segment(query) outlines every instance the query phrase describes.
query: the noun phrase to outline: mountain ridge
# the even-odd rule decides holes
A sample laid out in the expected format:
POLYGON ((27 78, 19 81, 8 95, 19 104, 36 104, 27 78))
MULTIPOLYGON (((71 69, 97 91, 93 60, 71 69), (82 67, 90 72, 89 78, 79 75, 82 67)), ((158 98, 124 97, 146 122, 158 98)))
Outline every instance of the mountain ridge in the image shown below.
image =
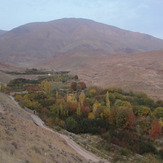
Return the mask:
POLYGON ((0 36, 6 33, 8 31, 2 30, 0 30, 0 36))
POLYGON ((6 63, 19 66, 24 67, 32 66, 45 61, 54 59, 60 57, 69 53, 84 51, 100 51, 103 55, 107 55, 121 53, 125 54, 128 53, 133 53, 146 51, 157 50, 163 48, 163 40, 154 37, 149 35, 143 34, 138 33, 125 30, 112 26, 96 22, 91 20, 74 18, 67 18, 46 22, 31 23, 20 26, 0 36, 0 60, 6 63))

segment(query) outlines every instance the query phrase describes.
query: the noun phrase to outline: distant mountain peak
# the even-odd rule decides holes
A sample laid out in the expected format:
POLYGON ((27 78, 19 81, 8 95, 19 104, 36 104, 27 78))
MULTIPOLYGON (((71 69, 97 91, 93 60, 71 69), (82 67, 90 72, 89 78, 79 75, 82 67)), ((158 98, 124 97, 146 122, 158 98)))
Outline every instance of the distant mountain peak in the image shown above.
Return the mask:
POLYGON ((80 18, 64 18, 47 22, 43 22, 29 23, 18 27, 11 30, 0 36, 0 60, 6 62, 10 64, 15 64, 20 66, 24 66, 35 65, 46 60, 50 60, 70 53, 83 51, 87 51, 91 53, 93 58, 95 56, 90 52, 98 49, 103 55, 118 54, 122 53, 124 54, 128 53, 143 52, 147 51, 163 49, 163 40, 144 34, 129 31, 125 30, 112 26, 96 22, 92 20, 80 18))

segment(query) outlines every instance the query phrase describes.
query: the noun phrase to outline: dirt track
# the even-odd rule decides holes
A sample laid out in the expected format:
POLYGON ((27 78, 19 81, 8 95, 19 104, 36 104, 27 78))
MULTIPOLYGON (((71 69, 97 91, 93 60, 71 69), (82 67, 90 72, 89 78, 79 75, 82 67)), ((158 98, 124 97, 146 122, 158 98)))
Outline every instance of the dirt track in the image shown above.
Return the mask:
MULTIPOLYGON (((43 121, 37 116, 33 114, 29 113, 27 114, 30 114, 33 121, 36 125, 51 132, 65 140, 68 145, 80 155, 85 158, 85 159, 93 162, 108 163, 108 161, 100 158, 93 154, 87 151, 72 140, 67 136, 60 134, 51 129, 46 126, 45 125, 43 121)), ((13 102, 16 105, 20 108, 21 108, 18 104, 11 95, 10 98, 13 102)), ((24 109, 22 109, 23 111, 24 113, 24 109)))
POLYGON ((61 137, 66 141, 69 146, 73 148, 76 152, 85 158, 85 159, 90 160, 94 162, 109 162, 104 160, 103 160, 99 158, 93 154, 87 151, 81 147, 72 140, 67 136, 60 134, 56 132, 44 125, 44 123, 39 117, 35 115, 31 115, 32 118, 34 122, 35 123, 39 126, 54 133, 55 134, 59 135, 61 137))

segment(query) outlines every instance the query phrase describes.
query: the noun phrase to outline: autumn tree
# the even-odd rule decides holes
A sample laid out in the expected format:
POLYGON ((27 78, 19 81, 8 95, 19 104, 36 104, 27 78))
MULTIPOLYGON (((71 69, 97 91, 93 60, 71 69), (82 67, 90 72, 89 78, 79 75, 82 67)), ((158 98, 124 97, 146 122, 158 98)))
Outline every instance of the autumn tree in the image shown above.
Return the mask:
POLYGON ((125 129, 133 129, 134 125, 135 117, 132 110, 128 109, 118 109, 117 112, 118 110, 116 118, 116 124, 118 128, 125 129))
POLYGON ((71 89, 74 91, 78 90, 77 89, 77 83, 76 82, 72 82, 71 85, 71 89))
POLYGON ((87 87, 85 83, 84 82, 80 82, 79 85, 80 85, 82 90, 86 89, 87 87))
POLYGON ((85 95, 84 92, 81 92, 80 96, 79 94, 79 101, 82 106, 83 104, 85 99, 85 95))
POLYGON ((101 104, 97 101, 93 104, 93 110, 92 111, 94 115, 95 118, 97 118, 101 116, 102 110, 101 104))
POLYGON ((88 92, 88 96, 92 96, 91 97, 95 95, 97 91, 96 90, 95 88, 89 88, 88 92))
POLYGON ((78 106, 78 103, 76 102, 74 103, 69 103, 69 111, 71 114, 75 114, 78 106))
POLYGON ((154 138, 159 136, 162 132, 161 124, 160 124, 158 120, 153 120, 151 126, 151 130, 149 132, 150 137, 154 138))
POLYGON ((69 94, 68 96, 67 94, 67 98, 66 101, 70 103, 77 103, 77 100, 75 95, 73 94, 69 94))
POLYGON ((89 113, 90 113, 90 109, 89 106, 82 106, 81 109, 82 114, 86 116, 87 118, 89 113))
POLYGON ((40 87, 43 91, 47 92, 51 92, 50 91, 52 87, 52 83, 46 80, 44 80, 40 83, 40 87))

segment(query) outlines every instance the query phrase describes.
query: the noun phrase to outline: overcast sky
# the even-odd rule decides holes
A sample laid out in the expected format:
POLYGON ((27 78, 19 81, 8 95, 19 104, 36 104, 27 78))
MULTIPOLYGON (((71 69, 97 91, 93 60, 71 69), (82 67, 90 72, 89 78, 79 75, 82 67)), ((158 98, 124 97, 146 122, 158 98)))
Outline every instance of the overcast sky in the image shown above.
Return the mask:
POLYGON ((5 30, 9 30, 16 27, 30 22, 47 21, 63 18, 68 18, 72 17, 79 18, 85 18, 90 19, 107 24, 116 26, 120 28, 129 30, 137 32, 146 33, 154 36, 163 39, 163 0, 0 0, 0 29, 5 30))

